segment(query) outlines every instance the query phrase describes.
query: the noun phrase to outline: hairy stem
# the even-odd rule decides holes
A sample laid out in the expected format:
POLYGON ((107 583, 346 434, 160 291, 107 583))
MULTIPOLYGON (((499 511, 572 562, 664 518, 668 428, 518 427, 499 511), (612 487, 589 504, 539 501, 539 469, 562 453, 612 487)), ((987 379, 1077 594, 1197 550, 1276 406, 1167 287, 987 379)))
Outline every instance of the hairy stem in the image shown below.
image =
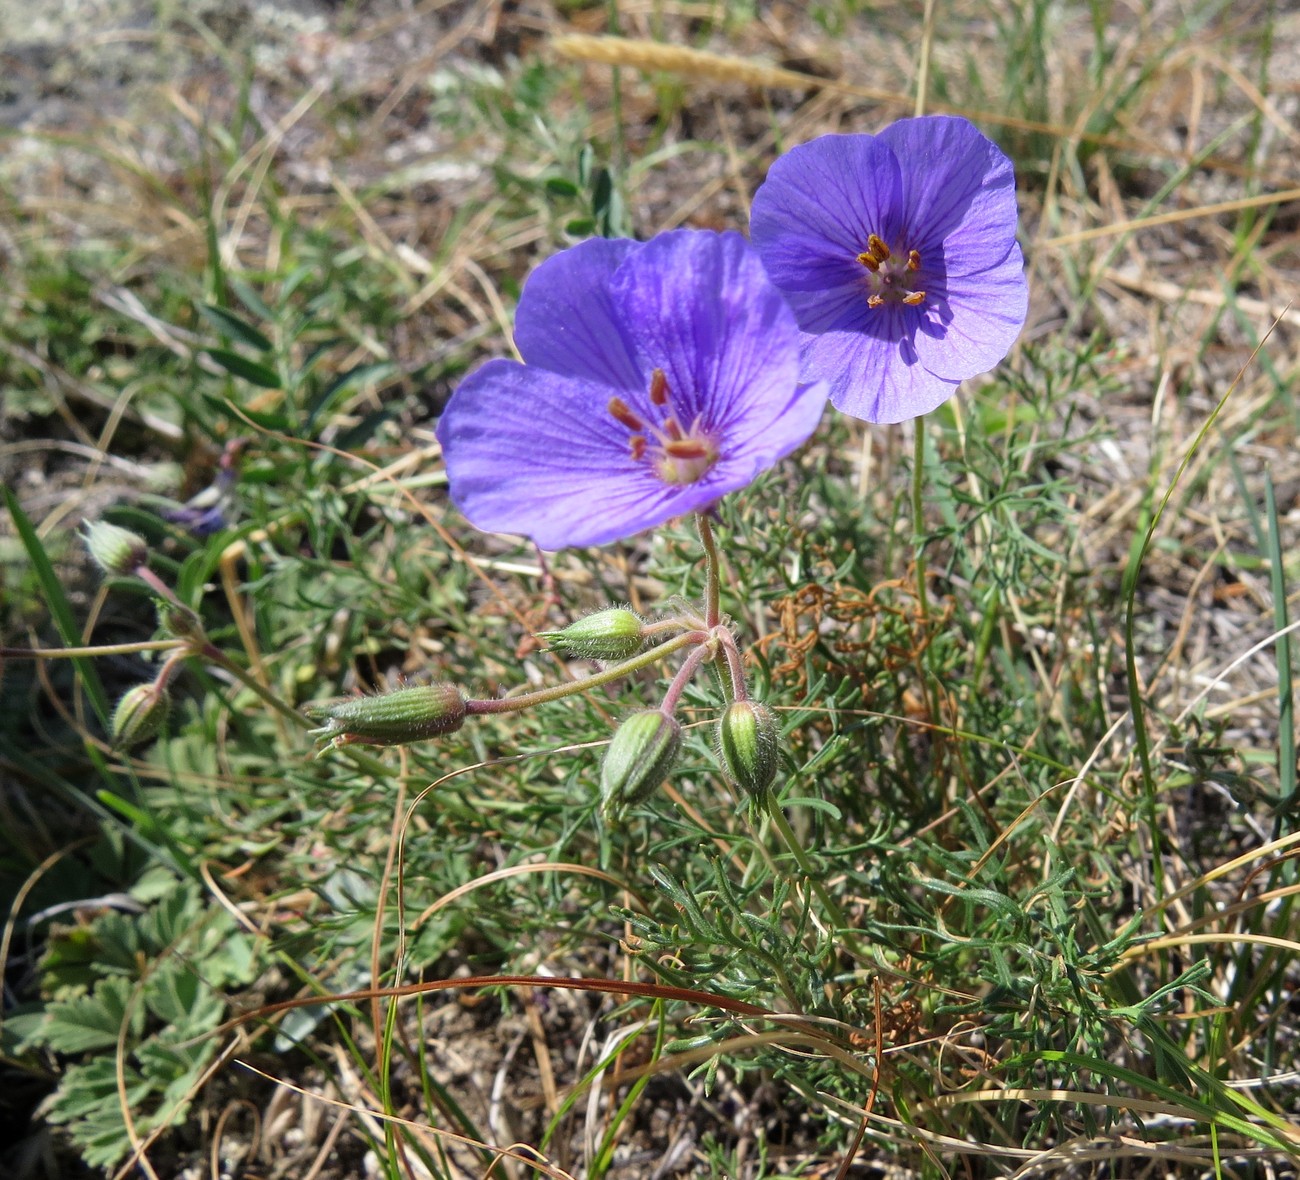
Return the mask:
POLYGON ((668 655, 685 647, 702 644, 708 640, 708 634, 691 630, 628 660, 583 679, 511 697, 491 699, 471 699, 466 701, 466 715, 500 714, 518 711, 556 700, 606 684, 659 661, 668 655))

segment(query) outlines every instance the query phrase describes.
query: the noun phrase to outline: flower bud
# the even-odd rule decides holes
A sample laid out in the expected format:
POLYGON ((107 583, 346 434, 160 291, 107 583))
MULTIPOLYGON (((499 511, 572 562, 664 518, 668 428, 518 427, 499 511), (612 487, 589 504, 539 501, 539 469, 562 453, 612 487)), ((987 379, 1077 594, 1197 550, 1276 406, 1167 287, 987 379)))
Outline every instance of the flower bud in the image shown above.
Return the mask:
POLYGON ((162 628, 173 636, 180 639, 201 639, 204 633, 201 621, 196 612, 181 603, 159 599, 157 605, 158 619, 162 628))
POLYGON ((110 725, 112 744, 118 749, 128 749, 151 740, 161 731, 170 709, 170 695, 167 689, 155 681, 136 685, 121 698, 113 714, 110 725))
POLYGON ((323 720, 325 724, 314 732, 329 739, 329 745, 367 744, 380 746, 397 745, 430 738, 459 730, 466 716, 465 702, 458 689, 447 683, 402 688, 378 695, 351 698, 332 703, 307 705, 303 711, 314 720, 323 720))
POLYGON ((622 606, 603 610, 576 621, 560 631, 539 632, 538 637, 546 641, 554 651, 563 656, 608 660, 624 660, 637 653, 642 646, 643 620, 634 612, 622 606))
POLYGON ((89 524, 84 535, 85 542, 92 558, 105 574, 122 576, 131 575, 148 561, 148 547, 144 539, 128 530, 104 521, 96 521, 89 524))
POLYGON ((675 719, 659 710, 646 710, 630 715, 616 730, 605 755, 601 776, 601 811, 607 818, 617 821, 624 809, 648 797, 667 776, 677 759, 681 745, 681 727, 675 719))
POLYGON ((748 699, 731 703, 720 718, 717 729, 717 741, 719 755, 729 777, 748 794, 755 797, 761 796, 769 790, 776 776, 779 757, 779 739, 777 726, 770 711, 763 705, 748 699))

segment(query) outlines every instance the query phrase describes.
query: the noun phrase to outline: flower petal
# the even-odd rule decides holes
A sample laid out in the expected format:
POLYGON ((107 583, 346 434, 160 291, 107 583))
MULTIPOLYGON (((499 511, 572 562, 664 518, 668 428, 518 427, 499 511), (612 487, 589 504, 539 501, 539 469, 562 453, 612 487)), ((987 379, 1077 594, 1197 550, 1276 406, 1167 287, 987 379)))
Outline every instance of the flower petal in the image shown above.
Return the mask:
POLYGON ((932 293, 935 303, 912 340, 923 367, 947 380, 961 380, 990 370, 1007 355, 1020 333, 1028 311, 1028 291, 1020 246, 1014 241, 1001 263, 971 276, 948 277, 945 290, 932 293))
POLYGON ((997 264, 1005 255, 1015 237, 1018 217, 1012 164, 1005 154, 967 119, 951 116, 925 116, 900 120, 883 129, 877 139, 891 148, 901 167, 901 209, 907 216, 903 235, 911 246, 920 250, 924 266, 931 262, 927 255, 942 246, 944 271, 950 276, 972 273, 997 264))
MULTIPOLYGON (((826 135, 795 147, 774 162, 752 201, 751 237, 773 282, 786 293, 835 290, 861 284, 862 266, 856 260, 872 233, 892 242, 903 223, 902 177, 896 155, 881 138, 867 135, 826 135)), ((801 327, 810 327, 801 315, 801 327)))
MULTIPOLYGON (((753 412, 767 420, 770 409, 785 404, 798 381, 798 326, 784 298, 769 279, 757 254, 737 232, 719 234, 687 230, 659 234, 619 268, 610 282, 611 297, 634 344, 642 372, 664 371, 674 408, 684 428, 698 417, 707 430, 725 436, 737 419, 753 412)), ((630 404, 655 417, 644 396, 630 404)))
POLYGON ((643 244, 632 240, 591 238, 544 261, 533 271, 525 284, 516 313, 515 341, 525 362, 556 372, 570 374, 624 389, 638 388, 643 381, 624 336, 624 327, 608 296, 607 283, 620 264, 641 249, 643 244))
POLYGON ((597 543, 647 527, 636 465, 627 453, 626 433, 604 412, 614 389, 507 360, 493 360, 481 367, 459 386, 438 423, 437 435, 443 449, 453 501, 476 527, 489 531, 526 534, 546 548, 597 543))
POLYGON ((822 416, 830 391, 828 383, 818 381, 798 385, 786 401, 769 403, 763 413, 757 407, 733 419, 724 460, 715 470, 722 476, 734 461, 738 473, 748 468, 748 474, 727 491, 745 486, 764 470, 773 466, 810 437, 822 416))
POLYGON ((934 375, 921 364, 915 350, 906 343, 849 330, 834 330, 804 337, 803 367, 805 374, 828 381, 832 402, 840 411, 869 422, 893 423, 917 417, 937 407, 954 392, 958 383, 934 375))

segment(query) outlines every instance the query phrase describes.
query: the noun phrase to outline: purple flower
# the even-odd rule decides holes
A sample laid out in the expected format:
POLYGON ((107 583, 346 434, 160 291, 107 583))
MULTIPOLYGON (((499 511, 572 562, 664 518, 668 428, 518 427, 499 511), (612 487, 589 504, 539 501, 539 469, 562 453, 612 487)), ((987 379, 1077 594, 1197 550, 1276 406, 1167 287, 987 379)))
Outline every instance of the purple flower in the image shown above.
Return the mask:
POLYGON ((438 425, 453 500, 471 522, 483 530, 525 534, 545 549, 603 544, 712 505, 727 492, 738 490, 803 442, 814 429, 828 395, 824 385, 799 385, 799 331, 793 315, 749 244, 736 233, 674 231, 646 241, 590 239, 545 261, 529 278, 517 309, 515 339, 525 363, 491 360, 466 379, 454 393, 438 425))
POLYGON ((948 398, 962 379, 990 370, 1008 353, 1027 315, 1027 287, 1020 248, 1016 243, 1017 213, 1012 165, 996 145, 963 118, 932 116, 897 121, 877 135, 828 135, 794 148, 775 162, 752 202, 751 236, 774 283, 787 295, 803 333, 803 379, 828 381, 833 404, 845 413, 874 422, 895 422, 925 414, 948 398))

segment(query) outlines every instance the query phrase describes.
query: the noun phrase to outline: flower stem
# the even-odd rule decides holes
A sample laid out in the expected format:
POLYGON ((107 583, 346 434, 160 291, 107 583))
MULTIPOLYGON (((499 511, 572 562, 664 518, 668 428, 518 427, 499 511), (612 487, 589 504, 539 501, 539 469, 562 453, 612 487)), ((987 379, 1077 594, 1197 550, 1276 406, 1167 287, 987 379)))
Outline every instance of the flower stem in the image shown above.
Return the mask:
POLYGON ((718 551, 712 527, 705 513, 698 513, 696 518, 699 535, 706 554, 706 592, 705 596, 706 612, 705 620, 708 628, 717 627, 720 621, 720 575, 718 551))
POLYGON ((685 688, 701 665, 716 655, 716 644, 712 641, 698 645, 683 662, 670 685, 659 709, 665 714, 671 717, 685 688))
POLYGON ((479 700, 471 699, 466 701, 466 715, 500 714, 518 711, 588 690, 616 680, 630 673, 657 662, 666 656, 687 646, 703 644, 709 638, 705 632, 691 631, 677 636, 628 660, 583 679, 512 697, 479 700))
POLYGON ((719 628, 717 632, 726 661, 726 679, 730 684, 724 684, 729 701, 744 701, 749 698, 745 683, 742 660, 734 636, 725 628, 719 628))
POLYGON ((260 684, 254 677, 236 664, 211 643, 205 643, 201 647, 191 650, 191 654, 221 668, 237 679, 280 715, 302 727, 310 727, 313 723, 260 684))
POLYGON ((160 597, 174 605, 178 606, 182 605, 173 590, 155 573, 146 565, 141 565, 135 569, 135 575, 147 584, 160 597))
POLYGON ((764 794, 761 802, 772 822, 795 859, 801 871, 822 903, 835 928, 848 931, 848 922, 842 910, 816 875, 815 868, 786 817, 774 793, 770 790, 764 794))
POLYGON ((0 658, 33 659, 72 658, 131 654, 155 651, 173 651, 187 646, 187 641, 178 639, 168 639, 98 646, 44 649, 0 647, 0 658))
POLYGON ((929 614, 926 585, 924 501, 924 469, 925 451, 924 416, 914 419, 914 452, 912 477, 912 502, 914 557, 916 572, 917 600, 922 626, 928 624, 929 614))

